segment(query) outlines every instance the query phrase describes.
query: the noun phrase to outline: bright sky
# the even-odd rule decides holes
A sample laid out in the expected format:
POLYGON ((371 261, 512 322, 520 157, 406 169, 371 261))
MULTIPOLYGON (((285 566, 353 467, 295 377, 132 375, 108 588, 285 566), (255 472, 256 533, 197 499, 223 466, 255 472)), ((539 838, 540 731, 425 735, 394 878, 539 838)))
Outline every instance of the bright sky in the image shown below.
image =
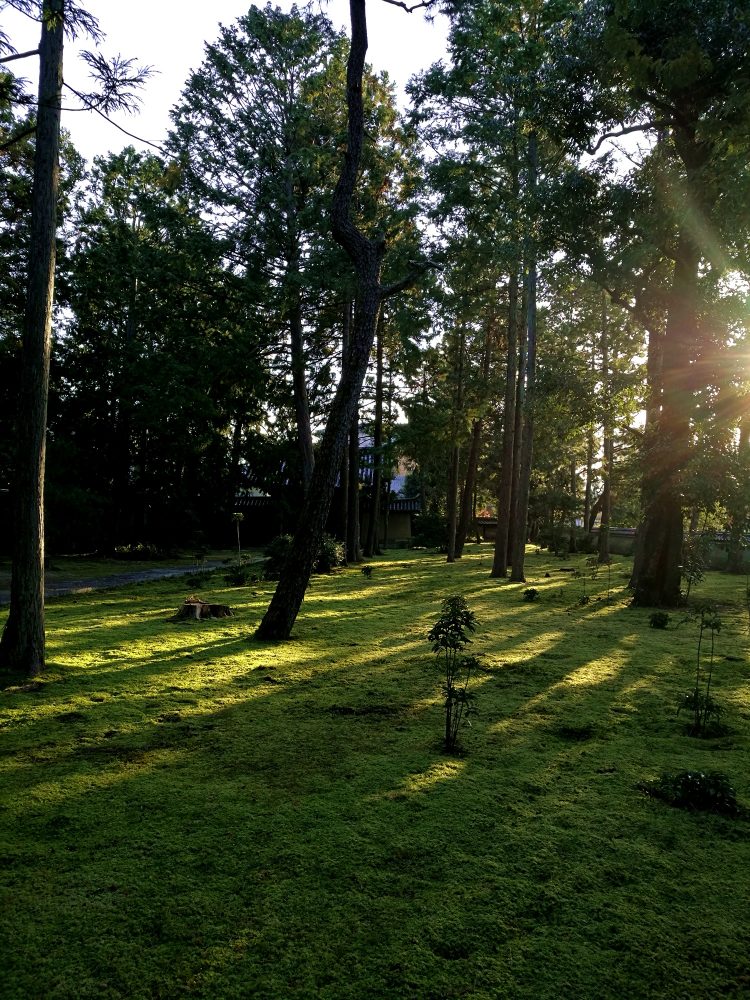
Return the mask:
MULTIPOLYGON (((89 0, 81 3, 96 17, 107 36, 101 48, 105 55, 132 57, 159 70, 143 90, 140 114, 115 116, 115 120, 130 132, 158 144, 170 126, 169 109, 176 103, 190 71, 199 67, 203 59, 204 44, 217 39, 219 23, 230 25, 253 5, 246 0, 131 0, 115 4, 111 0, 89 0)), ((376 71, 387 70, 401 92, 410 76, 444 56, 448 22, 439 16, 429 24, 418 11, 411 14, 378 0, 370 0, 368 7, 369 62, 376 71)), ((88 161, 96 154, 118 149, 134 141, 93 113, 67 113, 63 117, 63 125, 71 134, 76 147, 88 161)), ((6 7, 1 13, 2 25, 18 52, 37 47, 39 27, 6 7)), ((312 9, 322 9, 337 27, 349 27, 349 0, 315 1, 312 9)), ((65 78, 73 85, 84 90, 87 85, 69 44, 65 56, 65 78)), ((37 65, 34 58, 10 64, 16 73, 36 82, 37 65)), ((292 0, 276 0, 275 6, 287 11, 293 6, 292 0)))

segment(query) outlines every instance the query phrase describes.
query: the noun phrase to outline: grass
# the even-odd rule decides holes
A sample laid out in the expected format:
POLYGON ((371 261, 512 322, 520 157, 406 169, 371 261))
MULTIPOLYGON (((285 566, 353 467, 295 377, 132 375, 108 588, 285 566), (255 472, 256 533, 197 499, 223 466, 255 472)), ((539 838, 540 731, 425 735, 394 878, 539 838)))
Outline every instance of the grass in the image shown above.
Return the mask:
POLYGON ((175 580, 59 599, 48 607, 49 672, 39 685, 15 684, 0 694, 0 833, 2 1000, 45 998, 403 998, 715 998, 750 994, 750 822, 672 809, 638 791, 637 783, 687 768, 725 771, 745 805, 750 804, 750 682, 743 580, 711 573, 694 596, 718 600, 723 621, 714 684, 730 733, 715 741, 690 738, 675 713, 677 697, 692 686, 697 626, 684 620, 664 631, 649 628, 648 611, 627 608, 626 562, 615 563, 609 603, 606 572, 586 582, 587 605, 579 604, 583 584, 547 555, 528 555, 527 584, 491 581, 489 547, 475 545, 452 567, 439 556, 402 552, 376 560, 370 580, 356 568, 314 579, 291 641, 273 646, 250 641, 274 584, 203 591, 200 596, 235 607, 238 616, 224 621, 167 622, 187 591, 175 580), (425 638, 445 596, 462 593, 480 622, 471 650, 484 663, 475 685, 480 715, 462 734, 463 753, 451 758, 440 751, 443 721, 440 670, 425 638), (529 585, 540 591, 533 604, 521 598, 529 585))

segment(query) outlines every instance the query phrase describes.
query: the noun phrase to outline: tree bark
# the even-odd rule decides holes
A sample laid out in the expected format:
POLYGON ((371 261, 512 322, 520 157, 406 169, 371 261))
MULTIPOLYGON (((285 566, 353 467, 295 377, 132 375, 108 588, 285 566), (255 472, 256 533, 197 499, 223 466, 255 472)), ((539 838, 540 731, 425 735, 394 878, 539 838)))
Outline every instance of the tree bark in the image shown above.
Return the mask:
POLYGON ((385 248, 385 239, 366 237, 351 220, 350 211, 360 167, 364 133, 362 81, 367 45, 366 0, 350 0, 351 40, 347 74, 348 143, 339 179, 334 193, 331 216, 333 237, 350 257, 356 275, 356 302, 350 347, 333 400, 299 523, 286 565, 270 604, 256 632, 256 637, 265 640, 288 639, 300 608, 319 548, 347 438, 355 416, 383 299, 405 287, 414 279, 413 274, 387 287, 381 285, 381 269, 385 248))
POLYGON ((514 267, 509 280, 509 293, 507 331, 507 354, 503 422, 503 435, 500 484, 498 496, 497 517, 497 527, 491 576, 504 578, 507 574, 508 564, 508 550, 513 492, 514 470, 514 443, 516 420, 516 399, 519 355, 518 318, 518 278, 517 267, 514 267))
POLYGON ((0 667, 35 677, 45 669, 44 591, 44 502, 45 446, 51 341, 51 325, 54 289, 59 175, 59 152, 64 31, 64 0, 50 0, 45 7, 39 51, 40 62, 27 297, 22 348, 22 366, 15 479, 14 537, 10 609, 0 644, 0 667))
POLYGON ((452 563, 456 560, 456 540, 458 517, 458 490, 460 459, 459 427, 463 413, 464 399, 463 387, 464 377, 464 366, 465 332, 461 326, 459 333, 457 366, 456 371, 456 386, 454 397, 452 420, 452 435, 451 462, 448 486, 447 505, 448 536, 447 555, 447 562, 452 563))
MULTIPOLYGON (((536 354, 536 305, 537 271, 535 242, 530 232, 527 237, 526 310, 527 350, 525 389, 525 403, 522 408, 523 418, 523 432, 519 471, 518 492, 512 548, 511 582, 525 582, 524 568, 531 470, 533 455, 534 409, 536 354)), ((538 166, 537 133, 531 132, 528 142, 528 181, 530 204, 535 205, 538 166)))
POLYGON ((603 437, 602 460, 602 493, 600 526, 598 540, 598 564, 607 564, 610 558, 609 533, 611 514, 611 483, 613 448, 610 378, 607 297, 607 293, 602 291, 601 369, 602 390, 603 398, 603 416, 602 425, 603 437))
POLYGON ((383 320, 381 312, 376 334, 376 367, 373 436, 373 468, 370 507, 370 512, 365 550, 365 556, 370 557, 380 553, 379 536, 379 529, 382 483, 383 417, 383 320))
MULTIPOLYGON (((472 520, 475 503, 475 487, 480 454, 483 430, 483 421, 481 415, 473 420, 466 470, 456 533, 455 550, 456 559, 461 558, 472 520)), ((481 366, 481 382, 484 392, 488 382, 492 356, 492 343, 495 336, 495 308, 493 304, 486 323, 484 347, 481 366)))

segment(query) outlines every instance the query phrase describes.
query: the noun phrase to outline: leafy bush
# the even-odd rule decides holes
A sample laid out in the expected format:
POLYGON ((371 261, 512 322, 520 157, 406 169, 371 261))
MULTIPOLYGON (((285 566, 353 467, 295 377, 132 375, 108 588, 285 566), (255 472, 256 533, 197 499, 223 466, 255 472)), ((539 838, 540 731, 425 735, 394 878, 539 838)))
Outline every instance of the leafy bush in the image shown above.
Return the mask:
POLYGON ((667 612, 661 611, 654 611, 649 617, 649 624, 651 628, 658 629, 666 629, 670 620, 670 616, 667 612))
POLYGON ((444 656, 445 682, 445 716, 444 747, 447 752, 455 752, 457 748, 457 736, 462 719, 474 713, 473 705, 474 695, 467 691, 472 672, 480 665, 475 656, 458 656, 464 647, 471 642, 468 633, 476 631, 476 615, 468 609, 465 599, 459 595, 444 599, 440 617, 427 635, 435 655, 444 656))
MULTIPOLYGON (((278 536, 271 541, 264 551, 267 558, 263 572, 267 580, 278 580, 291 548, 293 537, 290 533, 278 536)), ((333 568, 345 563, 345 548, 342 542, 324 533, 318 557, 313 572, 318 573, 330 573, 333 568)))
POLYGON ((646 794, 666 802, 674 807, 697 811, 705 811, 732 816, 740 815, 742 810, 737 800, 735 791, 726 775, 720 772, 683 771, 676 774, 664 773, 656 780, 643 783, 640 787, 646 794))
POLYGON ((212 579, 214 575, 214 570, 201 570, 192 573, 186 576, 186 582, 190 587, 198 589, 207 585, 212 579))
POLYGON ((361 570, 364 577, 368 579, 372 578, 373 568, 371 565, 364 565, 361 570))
POLYGON ((328 534, 324 534, 314 571, 317 573, 330 573, 333 568, 344 564, 346 560, 345 549, 343 543, 328 534))
POLYGON ((411 543, 413 548, 435 548, 441 551, 447 551, 448 537, 447 521, 442 515, 423 513, 415 516, 414 520, 415 530, 411 543))
POLYGON ((293 539, 292 535, 288 534, 283 534, 275 537, 264 550, 264 555, 267 557, 264 569, 264 576, 270 580, 278 580, 289 553, 293 539))
POLYGON ((138 544, 115 546, 113 554, 114 559, 127 560, 155 560, 163 558, 167 553, 154 544, 136 543, 138 544))
POLYGON ((536 588, 528 588, 523 591, 522 596, 523 600, 529 602, 533 602, 537 599, 539 592, 536 588))
POLYGON ((233 586, 244 586, 251 582, 256 582, 258 578, 258 570, 246 565, 232 567, 225 572, 224 579, 227 583, 233 586))

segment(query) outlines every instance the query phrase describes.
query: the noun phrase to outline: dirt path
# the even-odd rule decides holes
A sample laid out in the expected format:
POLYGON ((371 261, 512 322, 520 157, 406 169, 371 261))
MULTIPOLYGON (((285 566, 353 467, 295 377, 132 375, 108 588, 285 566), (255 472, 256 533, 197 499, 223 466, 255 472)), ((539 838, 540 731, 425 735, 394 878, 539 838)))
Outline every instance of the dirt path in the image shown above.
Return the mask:
MULTIPOLYGON (((131 584, 197 573, 204 569, 216 569, 222 562, 210 561, 201 567, 162 567, 151 569, 119 573, 91 579, 80 579, 58 580, 52 584, 45 586, 45 598, 114 588, 131 584)), ((10 590, 0 590, 0 606, 8 605, 10 600, 10 590)))

